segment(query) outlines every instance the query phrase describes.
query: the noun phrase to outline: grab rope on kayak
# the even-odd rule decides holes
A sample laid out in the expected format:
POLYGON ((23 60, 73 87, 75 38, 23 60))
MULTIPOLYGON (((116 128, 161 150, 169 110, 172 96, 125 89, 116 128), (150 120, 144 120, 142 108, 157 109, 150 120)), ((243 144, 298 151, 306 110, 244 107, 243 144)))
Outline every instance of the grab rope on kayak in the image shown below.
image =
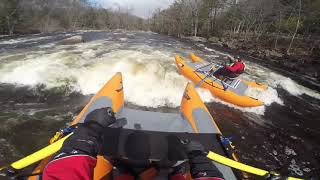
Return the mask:
POLYGON ((59 131, 57 131, 55 135, 50 139, 49 143, 51 144, 55 142, 65 136, 69 134, 75 130, 76 128, 76 126, 75 125, 68 127, 64 128, 59 131))

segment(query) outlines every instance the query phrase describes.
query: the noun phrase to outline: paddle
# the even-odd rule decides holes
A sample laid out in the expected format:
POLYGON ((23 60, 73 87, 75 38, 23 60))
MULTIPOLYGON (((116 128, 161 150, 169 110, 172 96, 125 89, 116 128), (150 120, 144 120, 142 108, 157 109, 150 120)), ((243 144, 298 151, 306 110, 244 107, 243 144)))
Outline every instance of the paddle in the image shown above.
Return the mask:
MULTIPOLYGON (((256 175, 261 176, 265 178, 269 178, 276 177, 283 178, 283 176, 277 173, 270 171, 268 171, 251 166, 247 165, 229 158, 218 154, 214 152, 210 151, 209 150, 206 157, 211 160, 219 163, 232 168, 240 170, 240 171, 250 173, 256 175)), ((185 146, 186 145, 191 142, 190 141, 189 139, 180 139, 180 143, 185 146)), ((303 180, 303 179, 291 177, 286 177, 287 180, 303 180)))
MULTIPOLYGON (((61 139, 29 155, 6 166, 2 167, 0 167, 0 171, 4 171, 6 170, 8 172, 0 173, 0 177, 1 176, 15 175, 16 171, 16 170, 20 170, 26 167, 46 158, 59 151, 61 148, 65 140, 70 137, 73 133, 72 131, 71 133, 61 139)), ((113 124, 108 127, 113 128, 119 128, 124 126, 128 123, 127 122, 126 118, 120 118, 113 124)))
MULTIPOLYGON (((267 178, 269 178, 274 176, 278 177, 276 176, 282 177, 281 175, 276 173, 253 167, 239 162, 233 160, 220 155, 211 151, 209 151, 208 155, 207 153, 207 158, 224 165, 243 171, 260 176, 267 178)), ((303 180, 303 179, 291 177, 287 177, 286 176, 287 180, 303 180)))

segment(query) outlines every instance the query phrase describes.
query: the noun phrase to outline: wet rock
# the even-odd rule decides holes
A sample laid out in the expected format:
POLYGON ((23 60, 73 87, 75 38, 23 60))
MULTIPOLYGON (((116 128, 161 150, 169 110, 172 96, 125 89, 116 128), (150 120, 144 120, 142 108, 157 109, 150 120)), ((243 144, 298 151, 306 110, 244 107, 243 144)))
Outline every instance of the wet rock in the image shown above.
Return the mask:
POLYGON ((247 52, 250 54, 255 55, 256 53, 257 52, 253 49, 249 49, 247 52))
POLYGON ((228 47, 227 43, 223 42, 225 43, 222 43, 222 47, 227 48, 228 48, 228 47))
POLYGON ((270 136, 273 140, 274 139, 276 135, 273 133, 271 133, 270 136))
POLYGON ((309 168, 304 168, 303 171, 306 172, 311 172, 311 169, 309 168))
POLYGON ((297 63, 290 61, 284 61, 282 65, 288 68, 290 68, 294 70, 299 70, 299 65, 297 63))
POLYGON ((295 151, 294 150, 289 148, 289 147, 286 146, 285 149, 285 154, 289 156, 290 155, 296 156, 297 155, 295 151))
POLYGON ((265 56, 268 57, 272 57, 270 56, 275 57, 279 57, 277 58, 282 57, 283 57, 283 54, 280 53, 274 50, 265 50, 265 56))
POLYGON ((74 44, 83 43, 84 41, 84 40, 83 36, 78 35, 76 36, 72 36, 74 37, 67 38, 59 42, 61 43, 58 44, 65 45, 70 45, 74 44))
POLYGON ((207 40, 210 42, 217 43, 219 42, 219 38, 217 37, 211 37, 207 40))
POLYGON ((223 43, 219 41, 217 42, 212 42, 211 44, 221 47, 224 47, 223 43))
POLYGON ((228 48, 235 49, 236 47, 236 45, 232 42, 228 41, 230 42, 226 42, 222 43, 222 46, 228 48))
POLYGON ((295 160, 293 159, 292 158, 291 163, 289 166, 288 170, 289 170, 300 176, 303 176, 303 172, 297 164, 295 160))
POLYGON ((206 45, 202 44, 196 44, 196 46, 200 47, 204 47, 206 45))
POLYGON ((272 154, 273 152, 273 155, 277 156, 278 154, 276 150, 273 150, 272 154))
POLYGON ((290 136, 292 139, 297 140, 299 138, 295 136, 290 136))
POLYGON ((189 37, 185 37, 185 38, 193 41, 202 42, 207 42, 207 39, 202 37, 199 37, 191 36, 189 37))
POLYGON ((210 48, 205 47, 204 49, 210 52, 213 52, 216 51, 210 48))

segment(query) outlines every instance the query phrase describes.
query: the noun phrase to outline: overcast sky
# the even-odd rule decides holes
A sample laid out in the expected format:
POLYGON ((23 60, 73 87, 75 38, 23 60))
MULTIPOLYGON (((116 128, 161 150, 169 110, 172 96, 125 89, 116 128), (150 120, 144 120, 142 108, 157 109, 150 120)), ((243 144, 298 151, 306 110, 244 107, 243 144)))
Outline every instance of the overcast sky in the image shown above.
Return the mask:
POLYGON ((126 9, 127 8, 132 9, 132 13, 140 17, 146 18, 151 16, 153 11, 158 8, 164 9, 174 2, 174 0, 92 0, 102 5, 103 7, 108 8, 114 8, 118 9, 119 6, 126 9))

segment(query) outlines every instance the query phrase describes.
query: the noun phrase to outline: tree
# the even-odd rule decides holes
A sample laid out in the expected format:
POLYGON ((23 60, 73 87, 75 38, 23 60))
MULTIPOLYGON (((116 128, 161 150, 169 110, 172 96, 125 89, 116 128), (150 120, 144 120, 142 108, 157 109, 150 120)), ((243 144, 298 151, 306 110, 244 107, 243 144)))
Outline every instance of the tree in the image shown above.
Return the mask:
POLYGON ((122 9, 118 11, 107 9, 92 3, 87 0, 0 0, 0 33, 3 34, 24 33, 33 33, 46 32, 46 33, 58 31, 73 31, 79 29, 100 29, 113 28, 136 29, 148 29, 144 19, 131 15, 132 8, 122 9))
POLYGON ((294 33, 293 34, 293 35, 288 48, 287 50, 287 54, 290 54, 290 51, 294 40, 298 31, 300 25, 301 11, 302 5, 301 0, 297 0, 299 5, 298 6, 298 14, 297 21, 294 33))
POLYGON ((6 34, 12 35, 14 32, 15 27, 19 20, 18 8, 18 0, 2 0, 0 3, 0 21, 2 25, 2 31, 8 33, 6 34))

